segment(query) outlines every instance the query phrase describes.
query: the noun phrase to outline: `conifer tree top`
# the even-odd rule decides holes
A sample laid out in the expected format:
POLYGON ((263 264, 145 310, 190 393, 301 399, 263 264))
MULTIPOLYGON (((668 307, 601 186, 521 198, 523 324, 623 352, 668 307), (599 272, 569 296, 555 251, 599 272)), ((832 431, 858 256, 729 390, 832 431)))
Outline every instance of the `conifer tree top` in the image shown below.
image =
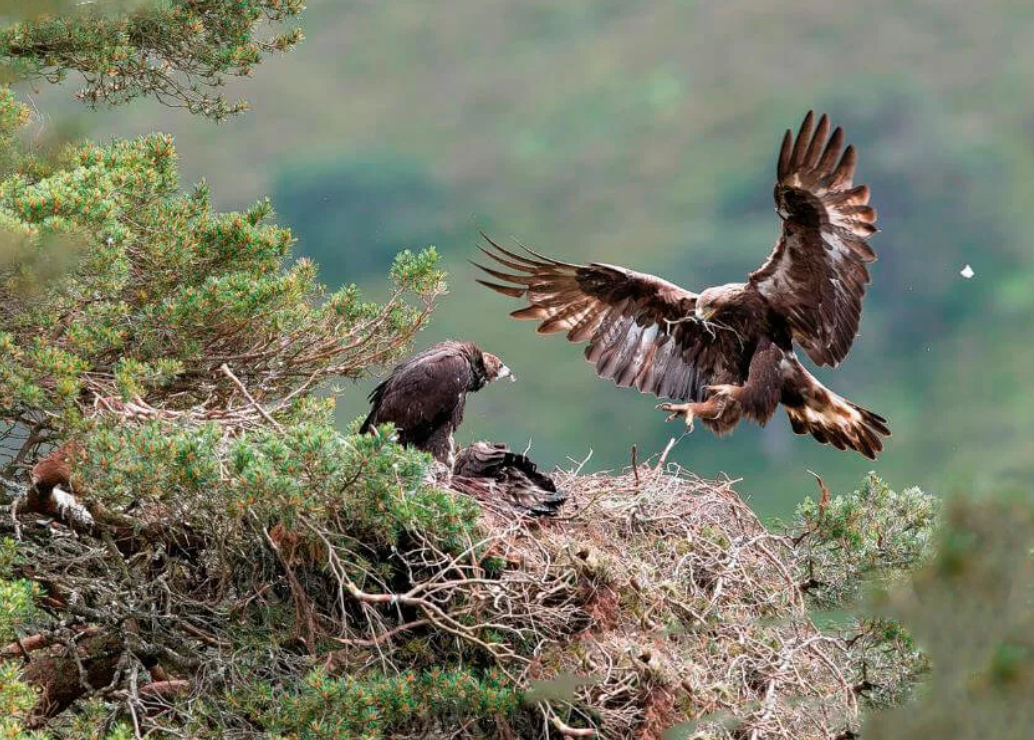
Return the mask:
POLYGON ((0 14, 0 47, 0 62, 7 63, 9 76, 18 79, 58 81, 75 72, 85 81, 75 96, 93 107, 99 104, 117 105, 148 95, 167 105, 186 108, 190 112, 218 120, 247 109, 246 100, 228 101, 220 91, 227 77, 248 76, 266 54, 291 50, 303 37, 298 27, 267 35, 269 29, 294 19, 304 8, 301 0, 175 0, 168 2, 123 0, 102 4, 51 0, 41 3, 34 2, 14 16, 15 9, 5 7, 0 14))

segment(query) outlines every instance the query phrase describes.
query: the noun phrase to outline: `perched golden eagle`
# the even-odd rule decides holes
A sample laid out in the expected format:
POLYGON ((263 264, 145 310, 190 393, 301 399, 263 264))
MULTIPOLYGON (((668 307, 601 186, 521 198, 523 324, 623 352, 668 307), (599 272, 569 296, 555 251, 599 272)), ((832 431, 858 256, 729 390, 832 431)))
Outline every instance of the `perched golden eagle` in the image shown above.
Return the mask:
POLYGON ((475 344, 468 342, 445 341, 431 346, 400 363, 391 372, 368 396, 373 407, 360 429, 360 433, 369 433, 375 425, 392 422, 397 430, 399 442, 428 452, 438 461, 447 465, 451 470, 455 453, 453 434, 462 422, 467 394, 478 391, 490 382, 503 378, 515 379, 510 370, 497 356, 483 352, 475 344))
POLYGON ((450 484, 452 488, 482 499, 505 502, 516 511, 537 516, 554 516, 568 497, 558 490, 552 478, 538 470, 537 466, 525 455, 513 452, 505 444, 480 441, 474 443, 460 451, 456 459, 450 484))
POLYGON ((603 263, 576 265, 545 257, 525 248, 523 255, 503 248, 484 235, 493 248, 481 250, 513 273, 476 265, 502 283, 477 281, 504 295, 528 300, 529 305, 510 314, 517 318, 539 320, 538 333, 565 331, 570 342, 589 341, 585 354, 600 376, 660 397, 682 401, 658 406, 690 424, 697 416, 718 435, 732 430, 743 416, 765 425, 782 402, 795 432, 874 459, 890 432, 883 417, 858 406, 827 389, 798 361, 792 344, 797 343, 816 364, 836 367, 847 354, 858 331, 862 299, 870 279, 866 265, 877 258, 866 240, 877 231, 868 186, 852 184, 857 158, 852 146, 842 151, 844 136, 839 127, 830 134, 829 120, 824 114, 816 125, 809 111, 796 138, 787 130, 779 156, 774 194, 776 210, 782 220, 782 233, 767 261, 743 283, 726 284, 694 293, 654 276, 603 263))
POLYGON ((482 352, 474 343, 447 341, 432 346, 400 363, 368 397, 374 406, 359 431, 368 434, 377 423, 393 422, 397 430, 399 442, 428 452, 446 467, 446 475, 438 481, 458 491, 483 500, 502 501, 519 512, 542 516, 554 515, 567 497, 558 491, 552 479, 538 470, 536 465, 525 455, 513 452, 502 443, 476 442, 456 454, 454 433, 462 422, 467 393, 477 391, 493 380, 514 376, 497 356, 482 352))

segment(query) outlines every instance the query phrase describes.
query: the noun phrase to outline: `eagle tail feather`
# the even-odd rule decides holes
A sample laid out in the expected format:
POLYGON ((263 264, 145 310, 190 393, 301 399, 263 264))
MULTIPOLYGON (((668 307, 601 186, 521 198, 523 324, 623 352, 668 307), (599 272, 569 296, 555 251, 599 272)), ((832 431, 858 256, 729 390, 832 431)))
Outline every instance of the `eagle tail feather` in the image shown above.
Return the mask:
POLYGON ((827 388, 791 356, 784 377, 781 398, 793 430, 797 435, 809 434, 821 443, 831 445, 841 450, 852 449, 874 461, 883 448, 883 438, 892 436, 885 418, 842 397, 827 388))
POLYGON ((831 445, 841 450, 852 449, 871 460, 875 460, 884 447, 882 437, 892 436, 885 418, 827 390, 827 398, 819 400, 814 398, 799 406, 785 406, 793 431, 798 434, 809 434, 821 443, 831 445))

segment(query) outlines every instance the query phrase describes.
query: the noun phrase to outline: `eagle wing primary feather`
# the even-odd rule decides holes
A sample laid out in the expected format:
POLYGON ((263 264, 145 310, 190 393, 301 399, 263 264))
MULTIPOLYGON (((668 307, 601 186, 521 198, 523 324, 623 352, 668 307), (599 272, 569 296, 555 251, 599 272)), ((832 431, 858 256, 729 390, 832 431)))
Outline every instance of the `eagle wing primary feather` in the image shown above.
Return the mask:
POLYGON ((748 278, 753 286, 789 321, 794 339, 818 365, 837 366, 849 352, 859 326, 862 301, 870 278, 866 265, 877 257, 866 241, 875 231, 876 212, 869 204, 869 187, 852 183, 857 159, 852 145, 841 153, 844 137, 839 127, 830 135, 829 119, 823 114, 815 128, 813 112, 807 113, 795 141, 790 130, 785 134, 778 162, 774 198, 783 223, 782 234, 768 260, 748 278))
POLYGON ((482 233, 491 246, 480 250, 510 273, 472 263, 499 282, 477 280, 484 285, 507 296, 527 299, 528 305, 511 313, 514 318, 539 320, 538 333, 565 332, 569 342, 588 342, 584 357, 595 366, 597 374, 623 387, 631 386, 662 398, 701 401, 707 396, 706 389, 719 373, 724 378, 738 366, 739 354, 735 336, 725 331, 712 335, 692 319, 698 295, 657 277, 608 264, 577 265, 545 257, 525 248, 526 256, 503 248, 482 233))

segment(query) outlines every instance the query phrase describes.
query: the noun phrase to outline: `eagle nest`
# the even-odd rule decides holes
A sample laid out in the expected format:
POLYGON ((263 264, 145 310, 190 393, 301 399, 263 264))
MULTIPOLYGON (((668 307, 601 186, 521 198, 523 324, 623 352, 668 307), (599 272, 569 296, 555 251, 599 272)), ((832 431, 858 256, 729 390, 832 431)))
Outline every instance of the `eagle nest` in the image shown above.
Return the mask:
POLYGON ((730 486, 731 482, 705 481, 672 465, 665 470, 642 467, 619 475, 561 475, 558 486, 569 493, 567 518, 526 524, 501 511, 486 510, 483 520, 498 554, 517 567, 507 570, 496 587, 510 610, 518 609, 542 641, 526 672, 530 701, 535 701, 544 722, 567 737, 745 739, 854 737, 858 714, 858 694, 849 641, 817 630, 805 611, 795 540, 768 531, 730 486))
MULTIPOLYGON (((337 728, 318 737, 556 739, 566 737, 722 740, 853 738, 858 726, 859 700, 894 700, 916 665, 910 644, 878 622, 862 622, 843 634, 817 629, 805 605, 844 590, 844 573, 878 569, 883 561, 910 562, 916 558, 892 544, 930 519, 921 492, 895 495, 873 477, 852 500, 823 498, 789 535, 767 530, 726 481, 704 481, 673 465, 638 465, 618 475, 558 473, 556 483, 569 497, 558 518, 521 516, 508 501, 482 499, 480 509, 463 493, 430 487, 383 489, 349 470, 313 504, 285 518, 279 503, 258 499, 240 512, 210 500, 215 489, 206 486, 176 512, 157 500, 115 510, 83 492, 89 521, 40 522, 28 496, 15 515, 0 518, 0 534, 12 523, 23 557, 16 575, 39 582, 44 612, 27 637, 0 649, 0 662, 35 654, 21 674, 40 697, 27 721, 31 727, 67 728, 70 707, 84 699, 100 700, 113 717, 130 715, 146 734, 209 726, 228 738, 256 738, 256 726, 285 738, 305 737, 310 724, 337 728)), ((403 474, 409 452, 390 446, 388 474, 403 474)), ((355 444, 382 444, 361 436, 355 444)))

